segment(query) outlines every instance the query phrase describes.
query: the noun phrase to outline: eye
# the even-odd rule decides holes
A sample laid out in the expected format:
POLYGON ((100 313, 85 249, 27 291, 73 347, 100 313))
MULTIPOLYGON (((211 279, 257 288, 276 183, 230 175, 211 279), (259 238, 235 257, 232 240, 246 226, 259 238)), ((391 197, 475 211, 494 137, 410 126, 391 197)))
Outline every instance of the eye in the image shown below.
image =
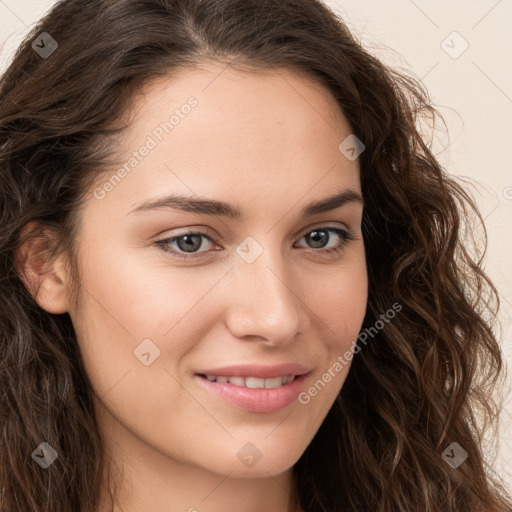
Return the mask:
MULTIPOLYGON (((308 232, 300 239, 305 239, 314 246, 309 252, 328 254, 335 253, 340 253, 349 242, 356 239, 355 235, 348 229, 343 229, 336 227, 322 226, 308 232), (332 237, 332 233, 336 234, 337 241, 334 246, 326 249, 322 248, 332 237)), ((207 234, 203 232, 187 232, 177 236, 154 242, 161 250, 179 258, 190 259, 201 257, 201 253, 206 251, 198 251, 203 245, 203 238, 213 244, 214 240, 207 234), (172 248, 174 243, 176 248, 172 248)))
POLYGON ((188 232, 177 236, 159 241, 155 243, 158 246, 164 251, 173 255, 186 259, 195 258, 199 256, 194 255, 202 245, 202 239, 206 239, 213 244, 213 239, 208 234, 201 232, 188 232), (168 247, 172 244, 176 244, 178 249, 178 250, 170 248, 168 247))
POLYGON ((332 247, 327 249, 321 248, 321 250, 312 252, 318 252, 331 254, 332 253, 340 253, 349 242, 355 240, 356 238, 352 231, 348 229, 343 229, 336 227, 322 226, 324 227, 319 227, 307 233, 302 238, 306 239, 311 245, 312 243, 314 249, 324 245, 328 240, 332 238, 328 233, 334 233, 339 240, 332 247))

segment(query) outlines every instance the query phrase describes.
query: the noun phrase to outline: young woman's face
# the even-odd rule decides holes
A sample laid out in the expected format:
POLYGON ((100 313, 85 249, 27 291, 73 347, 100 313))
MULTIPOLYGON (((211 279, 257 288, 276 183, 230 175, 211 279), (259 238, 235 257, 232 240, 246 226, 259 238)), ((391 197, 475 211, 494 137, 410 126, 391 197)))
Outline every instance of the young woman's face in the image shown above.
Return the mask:
POLYGON ((362 203, 353 197, 361 193, 358 161, 342 143, 352 132, 335 101, 319 86, 289 72, 245 73, 210 64, 174 79, 161 79, 147 88, 134 107, 131 127, 120 141, 125 151, 124 160, 93 187, 83 212, 78 251, 82 302, 69 310, 94 392, 100 427, 134 466, 150 460, 156 470, 175 463, 233 477, 278 475, 292 466, 306 449, 333 404, 350 369, 350 353, 362 325, 367 301, 367 276, 361 227, 362 203), (170 196, 196 201, 212 200, 239 210, 239 217, 229 215, 227 206, 182 208, 170 196), (345 191, 345 199, 310 212, 308 207, 345 191), (347 230, 354 239, 344 240, 347 230))

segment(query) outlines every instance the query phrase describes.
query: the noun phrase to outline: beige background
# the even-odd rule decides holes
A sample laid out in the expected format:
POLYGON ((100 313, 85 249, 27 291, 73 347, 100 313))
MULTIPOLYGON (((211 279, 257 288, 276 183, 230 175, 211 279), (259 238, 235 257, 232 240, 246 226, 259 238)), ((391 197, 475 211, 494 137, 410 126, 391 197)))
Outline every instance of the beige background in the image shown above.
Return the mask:
MULTIPOLYGON (((489 237, 485 268, 498 286, 502 303, 500 340, 510 368, 512 367, 512 77, 510 49, 512 45, 512 2, 508 0, 372 0, 327 0, 328 4, 339 12, 364 46, 388 64, 410 70, 423 81, 432 99, 447 122, 448 134, 441 124, 436 131, 433 148, 439 159, 453 175, 470 177, 479 187, 473 191, 485 220, 489 237)), ((0 0, 0 44, 6 42, 0 58, 0 68, 4 69, 22 38, 55 2, 51 0, 0 0)), ((501 436, 496 469, 512 485, 512 395, 508 395, 502 421, 501 436)))

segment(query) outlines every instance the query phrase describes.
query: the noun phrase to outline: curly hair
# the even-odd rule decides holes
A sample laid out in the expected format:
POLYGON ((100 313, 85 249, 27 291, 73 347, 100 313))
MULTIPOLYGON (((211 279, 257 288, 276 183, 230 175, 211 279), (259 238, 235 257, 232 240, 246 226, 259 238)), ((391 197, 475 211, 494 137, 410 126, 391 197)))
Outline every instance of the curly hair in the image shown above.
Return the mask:
POLYGON ((498 292, 481 267, 486 241, 484 222, 471 195, 442 168, 419 131, 419 121, 440 116, 421 83, 411 74, 389 68, 364 49, 337 14, 316 0, 60 0, 26 36, 0 80, 0 481, 3 512, 96 512, 103 480, 109 468, 95 420, 91 391, 69 314, 53 315, 40 308, 19 272, 18 249, 33 236, 57 237, 58 243, 47 253, 50 259, 64 251, 76 255, 81 207, 93 182, 115 159, 115 139, 127 126, 124 117, 135 95, 149 79, 172 75, 208 60, 256 70, 288 69, 323 84, 338 103, 356 135, 367 148, 359 157, 364 199, 363 228, 370 291, 363 327, 372 327, 391 303, 398 302, 403 308, 355 358, 341 392, 311 443, 293 468, 299 502, 306 512, 464 512, 503 512, 512 510, 510 495, 486 458, 485 435, 498 422, 500 407, 494 394, 505 367, 494 329, 499 308, 498 292), (42 473, 29 457, 43 439, 64 455, 42 473), (465 462, 455 469, 441 455, 455 441, 470 454, 465 462), (484 227, 484 250, 479 258, 473 230, 462 230, 472 215, 484 227), (34 42, 56 40, 50 56, 35 51, 34 42))

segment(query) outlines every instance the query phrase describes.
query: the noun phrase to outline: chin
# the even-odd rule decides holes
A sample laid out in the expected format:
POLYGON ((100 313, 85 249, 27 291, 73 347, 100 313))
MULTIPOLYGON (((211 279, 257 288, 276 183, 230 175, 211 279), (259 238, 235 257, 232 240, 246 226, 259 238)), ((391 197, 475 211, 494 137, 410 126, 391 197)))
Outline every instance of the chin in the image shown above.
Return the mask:
POLYGON ((270 454, 267 457, 264 450, 259 459, 255 459, 244 462, 243 454, 239 457, 237 451, 231 452, 233 455, 226 458, 216 455, 215 462, 212 466, 212 459, 201 461, 197 461, 197 465, 205 469, 214 473, 225 475, 229 474, 231 478, 266 478, 279 475, 287 471, 295 464, 302 454, 302 452, 298 452, 295 457, 290 457, 290 451, 288 448, 285 453, 280 453, 276 450, 269 450, 270 454))
POLYGON ((275 477, 289 470, 294 464, 290 464, 265 465, 257 463, 254 468, 234 468, 228 469, 228 472, 231 471, 230 478, 250 479, 275 477))
POLYGON ((302 452, 297 452, 295 457, 291 457, 291 451, 289 448, 280 452, 279 450, 269 450, 267 455, 263 452, 260 459, 250 467, 244 467, 244 464, 241 462, 230 468, 233 477, 246 478, 267 478, 270 476, 277 476, 287 471, 295 464, 302 454, 302 452))

